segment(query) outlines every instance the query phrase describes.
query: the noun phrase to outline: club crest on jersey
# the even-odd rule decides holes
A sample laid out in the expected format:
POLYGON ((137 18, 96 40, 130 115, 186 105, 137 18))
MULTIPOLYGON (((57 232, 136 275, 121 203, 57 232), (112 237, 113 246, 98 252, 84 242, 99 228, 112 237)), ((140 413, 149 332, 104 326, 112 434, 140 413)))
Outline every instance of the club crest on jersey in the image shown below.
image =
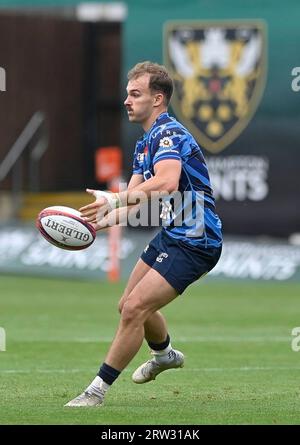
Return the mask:
POLYGON ((200 144, 210 152, 216 153, 221 151, 234 141, 249 123, 261 99, 265 84, 266 72, 266 24, 262 21, 242 21, 192 22, 184 21, 167 23, 164 34, 165 54, 165 64, 169 70, 174 80, 174 91, 172 105, 175 113, 195 136, 200 144))
POLYGON ((159 146, 165 148, 171 148, 173 145, 172 139, 168 137, 165 137, 161 139, 159 143, 159 146))

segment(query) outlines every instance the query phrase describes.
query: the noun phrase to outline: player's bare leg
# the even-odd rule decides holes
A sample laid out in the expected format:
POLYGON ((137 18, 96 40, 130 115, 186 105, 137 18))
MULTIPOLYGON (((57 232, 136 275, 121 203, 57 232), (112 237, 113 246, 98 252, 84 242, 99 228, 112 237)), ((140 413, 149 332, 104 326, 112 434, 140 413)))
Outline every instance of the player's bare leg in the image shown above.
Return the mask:
POLYGON ((147 342, 156 343, 161 343, 165 341, 168 333, 167 323, 164 317, 160 311, 156 311, 156 312, 149 316, 144 324, 145 338, 147 342))
POLYGON ((148 318, 160 308, 166 305, 176 298, 177 294, 176 290, 156 271, 151 268, 130 293, 123 306, 119 326, 115 337, 105 360, 105 362, 112 367, 121 371, 125 368, 138 351, 144 338, 144 324, 148 318))
MULTIPOLYGON (((138 283, 129 294, 124 303, 122 310, 121 317, 118 329, 104 363, 100 369, 100 373, 107 378, 104 382, 98 375, 88 388, 79 396, 70 402, 65 406, 96 406, 102 404, 105 394, 111 383, 106 383, 106 381, 112 382, 117 378, 119 374, 129 363, 139 350, 144 338, 144 324, 148 318, 160 308, 172 301, 178 295, 174 289, 159 273, 151 268, 138 283)), ((160 372, 175 366, 163 367, 158 365, 156 375, 160 372)), ((161 320, 159 315, 156 320, 161 320)))
POLYGON ((121 298, 119 302, 119 311, 121 314, 124 303, 128 297, 129 295, 135 287, 141 280, 151 269, 151 267, 146 264, 143 260, 139 259, 136 264, 133 270, 132 271, 127 283, 126 287, 121 298))
POLYGON ((144 324, 144 334, 150 348, 153 358, 144 363, 136 369, 132 376, 133 381, 140 384, 155 380, 156 376, 167 369, 183 367, 184 361, 184 356, 180 351, 172 349, 165 319, 159 311, 157 311, 149 317, 144 324))
MULTIPOLYGON (((145 383, 155 379, 158 374, 166 369, 182 367, 184 362, 184 355, 179 351, 177 351, 172 348, 168 334, 167 324, 163 315, 157 310, 147 318, 144 324, 144 337, 148 342, 153 358, 140 366, 133 374, 132 378, 135 383, 145 383)), ((130 293, 141 279, 140 275, 142 271, 145 271, 147 267, 151 269, 140 259, 130 278, 127 286, 119 305, 119 309, 121 313, 125 301, 130 293)))
MULTIPOLYGON (((77 397, 66 404, 65 406, 70 407, 93 406, 97 406, 101 405, 104 398, 105 393, 109 387, 109 385, 102 381, 103 380, 97 375, 90 385, 86 389, 84 392, 77 397)), ((121 313, 124 302, 130 293, 136 285, 146 274, 151 268, 142 260, 138 260, 138 261, 132 272, 130 276, 126 287, 122 297, 119 303, 119 310, 121 313)))
MULTIPOLYGON (((184 358, 183 354, 179 351, 174 350, 171 345, 165 318, 158 310, 148 317, 144 324, 144 337, 148 343, 153 359, 149 360, 138 368, 133 375, 133 381, 136 383, 145 383, 153 379, 163 370, 183 366, 184 358)), ((131 275, 126 288, 119 304, 119 311, 122 312, 123 306, 130 293, 139 282, 144 275, 150 270, 150 267, 140 259, 138 262, 131 275)))
MULTIPOLYGON (((166 338, 168 333, 166 321, 162 314, 158 311, 157 311, 150 315, 144 324, 145 334, 145 339, 150 342, 157 343, 162 343, 166 338)), ((121 313, 125 302, 129 295, 135 287, 141 280, 151 269, 143 260, 139 259, 136 265, 131 274, 126 287, 124 291, 123 295, 119 303, 119 312, 121 313)))

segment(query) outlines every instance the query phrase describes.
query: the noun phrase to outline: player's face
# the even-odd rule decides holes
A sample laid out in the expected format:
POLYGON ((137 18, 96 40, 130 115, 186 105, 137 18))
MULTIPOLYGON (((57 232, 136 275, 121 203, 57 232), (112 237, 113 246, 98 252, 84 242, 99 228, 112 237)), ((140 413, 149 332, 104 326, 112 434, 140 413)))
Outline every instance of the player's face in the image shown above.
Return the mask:
POLYGON ((124 102, 128 115, 129 121, 144 124, 150 120, 154 110, 156 101, 155 98, 156 95, 152 93, 149 87, 149 83, 150 75, 146 74, 135 79, 129 80, 127 87, 127 97, 124 102))

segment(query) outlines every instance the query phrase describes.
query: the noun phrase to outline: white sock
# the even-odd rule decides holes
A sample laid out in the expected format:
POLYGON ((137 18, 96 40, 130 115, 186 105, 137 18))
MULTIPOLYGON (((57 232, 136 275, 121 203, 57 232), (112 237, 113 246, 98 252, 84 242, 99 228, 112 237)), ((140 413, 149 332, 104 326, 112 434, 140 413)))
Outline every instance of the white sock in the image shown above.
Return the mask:
POLYGON ((102 397, 105 392, 109 389, 110 385, 105 382, 97 375, 91 383, 86 389, 85 392, 89 392, 88 393, 97 395, 98 397, 102 397))
POLYGON ((157 351, 152 349, 151 352, 153 356, 154 354, 154 358, 156 362, 161 364, 170 362, 173 358, 169 356, 170 351, 174 350, 173 349, 171 343, 169 343, 169 344, 165 349, 157 351))

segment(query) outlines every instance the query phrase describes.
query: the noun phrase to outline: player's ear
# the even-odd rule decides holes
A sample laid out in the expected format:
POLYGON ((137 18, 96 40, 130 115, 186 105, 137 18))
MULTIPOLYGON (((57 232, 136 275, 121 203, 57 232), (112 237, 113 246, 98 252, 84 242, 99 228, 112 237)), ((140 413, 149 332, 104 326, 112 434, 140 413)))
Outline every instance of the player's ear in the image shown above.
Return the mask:
POLYGON ((164 99, 164 95, 161 93, 156 93, 154 96, 154 106, 159 106, 163 103, 164 99))

